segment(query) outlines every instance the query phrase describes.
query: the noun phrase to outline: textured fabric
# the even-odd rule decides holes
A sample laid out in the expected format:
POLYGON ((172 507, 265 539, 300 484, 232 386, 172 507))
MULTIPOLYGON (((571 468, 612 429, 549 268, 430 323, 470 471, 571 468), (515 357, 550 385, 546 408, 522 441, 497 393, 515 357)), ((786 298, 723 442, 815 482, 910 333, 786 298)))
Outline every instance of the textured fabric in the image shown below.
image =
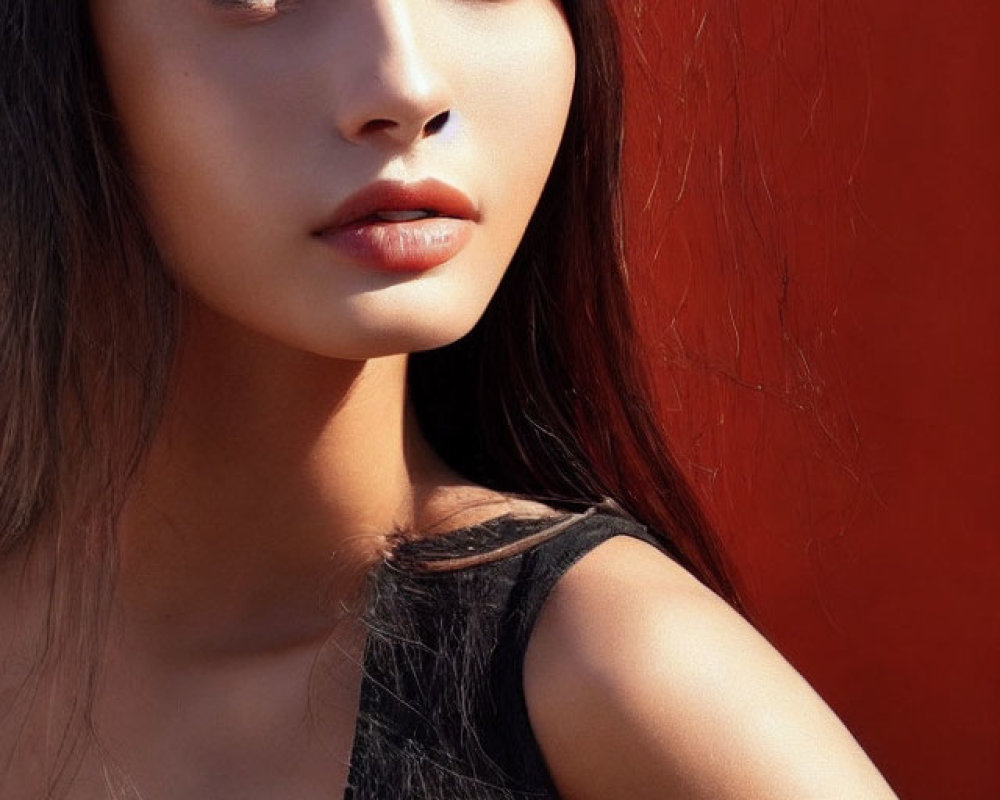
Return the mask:
POLYGON ((659 544, 642 526, 621 516, 593 509, 583 514, 529 521, 502 518, 474 527, 401 545, 371 579, 367 620, 369 627, 358 721, 345 799, 364 800, 376 798, 449 799, 551 798, 558 797, 529 724, 523 692, 523 658, 535 619, 553 586, 572 564, 603 541, 624 534, 659 544), (433 571, 444 560, 492 552, 524 542, 528 549, 476 566, 433 571))

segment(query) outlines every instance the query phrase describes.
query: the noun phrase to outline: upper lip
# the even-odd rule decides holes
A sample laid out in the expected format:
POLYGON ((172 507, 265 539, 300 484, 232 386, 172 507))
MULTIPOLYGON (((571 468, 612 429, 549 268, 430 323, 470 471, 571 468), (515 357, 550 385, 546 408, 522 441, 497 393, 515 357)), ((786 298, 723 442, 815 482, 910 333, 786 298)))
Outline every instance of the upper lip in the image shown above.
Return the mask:
POLYGON ((478 221, 479 210, 468 196, 454 187, 435 179, 426 179, 415 182, 377 181, 348 196, 336 209, 328 220, 316 232, 321 233, 354 224, 381 211, 426 210, 440 216, 478 221))

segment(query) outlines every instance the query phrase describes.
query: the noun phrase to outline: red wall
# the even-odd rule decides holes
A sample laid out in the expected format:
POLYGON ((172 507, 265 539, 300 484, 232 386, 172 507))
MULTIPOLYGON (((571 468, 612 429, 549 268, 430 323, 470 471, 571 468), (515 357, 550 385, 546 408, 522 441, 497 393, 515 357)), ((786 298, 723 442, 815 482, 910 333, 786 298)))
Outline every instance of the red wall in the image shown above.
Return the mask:
POLYGON ((998 107, 1000 5, 970 0, 744 1, 736 21, 725 3, 708 0, 650 0, 640 16, 626 11, 629 93, 629 232, 636 294, 652 347, 663 411, 679 455, 712 509, 740 567, 764 630, 837 710, 903 798, 1000 798, 1000 421, 1000 126, 998 107))

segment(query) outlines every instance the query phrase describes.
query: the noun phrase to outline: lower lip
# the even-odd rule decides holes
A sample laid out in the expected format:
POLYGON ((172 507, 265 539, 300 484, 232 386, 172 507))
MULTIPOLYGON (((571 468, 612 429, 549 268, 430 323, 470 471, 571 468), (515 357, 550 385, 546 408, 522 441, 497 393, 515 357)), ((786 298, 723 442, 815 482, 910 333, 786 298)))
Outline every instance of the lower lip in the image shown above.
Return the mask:
POLYGON ((474 223, 467 219, 435 217, 402 222, 366 221, 319 233, 319 237, 353 262, 361 266, 380 271, 398 273, 420 273, 443 264, 455 256, 465 247, 472 233, 474 223))

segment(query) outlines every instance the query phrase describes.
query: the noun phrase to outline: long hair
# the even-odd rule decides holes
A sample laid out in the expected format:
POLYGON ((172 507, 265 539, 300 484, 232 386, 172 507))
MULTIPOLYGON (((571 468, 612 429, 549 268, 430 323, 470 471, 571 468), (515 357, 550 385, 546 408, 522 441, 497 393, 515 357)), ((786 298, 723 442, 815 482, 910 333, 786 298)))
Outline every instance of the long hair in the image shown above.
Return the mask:
POLYGON ((554 503, 595 503, 609 497, 657 534, 670 552, 708 585, 737 605, 739 597, 715 534, 670 451, 655 413, 633 314, 624 255, 621 186, 623 83, 616 19, 606 3, 574 0, 563 5, 577 48, 577 76, 566 133, 538 207, 494 299, 473 332, 452 346, 412 356, 410 379, 412 395, 425 435, 451 465, 468 477, 494 488, 537 496, 554 503))
POLYGON ((123 166, 122 150, 100 68, 84 2, 5 0, 0 4, 0 432, 0 558, 5 566, 42 562, 48 598, 39 651, 27 654, 33 667, 19 676, 21 690, 13 704, 0 706, 1 740, 14 731, 41 689, 71 675, 70 703, 64 719, 53 720, 54 752, 39 755, 52 757, 51 794, 57 796, 78 755, 97 676, 97 659, 115 572, 115 527, 131 481, 156 427, 174 349, 177 298, 138 212, 135 189, 123 166))
MULTIPOLYGON (((175 351, 179 298, 142 221, 95 47, 85 2, 0 0, 0 415, 0 557, 11 559, 41 549, 49 559, 50 602, 39 673, 62 666, 92 688, 102 618, 114 581, 116 523, 132 480, 156 429, 175 351)), ((732 599, 733 593, 714 535, 669 451, 652 410, 634 331, 623 254, 619 178, 622 142, 621 75, 614 17, 604 1, 572 0, 563 4, 577 49, 577 80, 566 133, 536 213, 493 301, 474 331, 455 345, 412 357, 410 387, 424 434, 441 455, 465 476, 491 487, 570 504, 612 499, 662 537, 665 546, 706 583, 732 599)), ((88 722, 87 691, 65 722, 88 722)), ((69 735, 56 755, 68 765, 79 748, 69 735)))

